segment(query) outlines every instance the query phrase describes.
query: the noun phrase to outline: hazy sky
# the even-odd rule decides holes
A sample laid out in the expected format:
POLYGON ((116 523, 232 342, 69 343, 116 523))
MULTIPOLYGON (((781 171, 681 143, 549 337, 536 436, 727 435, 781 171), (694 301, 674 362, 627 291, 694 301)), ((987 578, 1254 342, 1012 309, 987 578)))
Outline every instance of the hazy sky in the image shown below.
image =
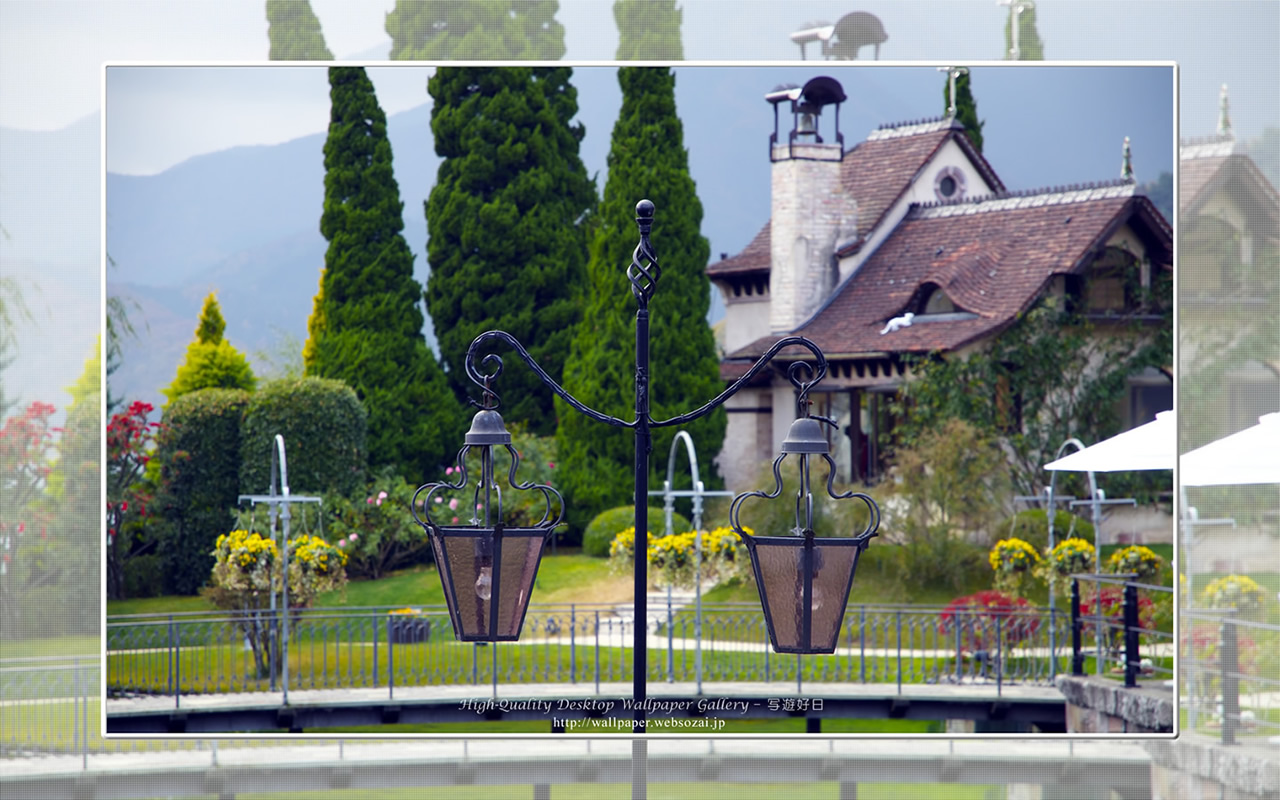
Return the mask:
MULTIPOLYGON (((1172 170, 1174 86, 1171 68, 1016 66, 973 67, 973 80, 989 158, 1012 188, 1118 177, 1122 138, 1130 135, 1140 180, 1172 170)), ((154 174, 190 156, 235 144, 269 144, 326 130, 329 111, 327 71, 321 67, 128 67, 110 67, 107 80, 107 170, 127 174, 154 174)), ((811 63, 802 66, 682 67, 677 69, 677 94, 696 180, 705 191, 732 165, 718 164, 714 152, 725 136, 766 138, 773 121, 763 94, 782 81, 801 83, 823 72, 841 79, 850 98, 841 111, 841 124, 850 147, 880 124, 936 116, 942 111, 943 76, 933 67, 858 66, 842 68, 811 63), (715 97, 714 110, 693 107, 715 97)), ((582 114, 592 113, 582 150, 589 172, 603 171, 611 128, 621 101, 612 68, 578 67, 575 78, 582 114)), ((383 107, 389 114, 427 102, 425 86, 430 69, 410 66, 372 66, 368 69, 383 107)), ((759 167, 762 193, 767 191, 767 160, 761 157, 759 167)))
MULTIPOLYGON (((71 0, 0 0, 0 125, 28 129, 58 129, 100 108, 100 63, 105 60, 264 60, 269 50, 263 0, 71 0)), ((1280 3, 1190 2, 1160 3, 1149 0, 1042 0, 1036 9, 1047 58, 1083 60, 1116 59, 1177 60, 1182 64, 1183 135, 1213 133, 1218 85, 1231 84, 1234 120, 1239 134, 1250 137, 1280 120, 1280 93, 1275 91, 1280 3)), ((800 56, 786 35, 812 21, 834 21, 852 9, 848 0, 781 2, 774 0, 684 0, 684 48, 687 59, 784 60, 800 56)), ((992 0, 936 0, 888 3, 883 1, 853 4, 879 15, 890 37, 882 48, 882 59, 977 61, 1002 58, 1007 10, 992 0)), ((330 50, 340 58, 381 58, 390 44, 383 21, 395 0, 311 0, 330 50)), ((618 41, 609 0, 561 0, 558 18, 566 27, 567 60, 612 59, 618 41)), ((383 104, 397 109, 390 91, 383 104)), ((276 131, 276 141, 293 136, 276 131)))

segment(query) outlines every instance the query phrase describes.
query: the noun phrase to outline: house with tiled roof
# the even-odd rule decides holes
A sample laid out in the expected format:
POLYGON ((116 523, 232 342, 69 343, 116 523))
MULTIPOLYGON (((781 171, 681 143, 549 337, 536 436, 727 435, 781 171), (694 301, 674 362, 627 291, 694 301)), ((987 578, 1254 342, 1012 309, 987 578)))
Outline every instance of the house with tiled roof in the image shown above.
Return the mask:
MULTIPOLYGON (((822 347, 831 367, 813 411, 839 421, 830 441, 841 481, 872 480, 885 468, 879 449, 894 423, 886 401, 910 378, 909 359, 933 353, 961 357, 993 340, 1045 296, 1056 296, 1098 319, 1163 319, 1157 310, 1140 307, 1142 291, 1172 269, 1172 228, 1150 201, 1138 193, 1132 179, 1011 193, 953 117, 885 125, 847 149, 837 116, 845 96, 837 80, 821 76, 801 87, 783 86, 765 96, 773 106, 771 217, 742 252, 708 265, 707 274, 726 300, 721 375, 727 382, 741 377, 758 357, 784 336, 806 336, 822 347)), ((729 426, 719 464, 730 487, 752 483, 758 463, 771 461, 795 414, 793 387, 785 378, 788 359, 808 360, 806 350, 790 348, 728 404, 729 426)), ((1132 377, 1125 410, 1126 422, 1140 424, 1172 405, 1172 368, 1132 377)))
POLYGON ((1276 330, 1280 312, 1280 195, 1235 137, 1230 119, 1226 85, 1220 92, 1217 132, 1213 137, 1182 140, 1179 153, 1180 329, 1182 371, 1192 387, 1202 385, 1216 391, 1208 396, 1191 397, 1186 429, 1189 448, 1254 425, 1261 415, 1280 410, 1280 333, 1276 330))

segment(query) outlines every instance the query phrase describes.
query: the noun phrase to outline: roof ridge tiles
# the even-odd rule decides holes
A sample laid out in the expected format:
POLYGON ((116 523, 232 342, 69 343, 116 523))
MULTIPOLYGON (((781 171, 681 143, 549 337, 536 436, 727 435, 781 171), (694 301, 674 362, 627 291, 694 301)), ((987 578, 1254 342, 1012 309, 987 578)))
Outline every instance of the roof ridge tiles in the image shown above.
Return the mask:
POLYGON ((1030 189, 1012 190, 963 198, 912 204, 908 216, 914 219, 939 217, 1023 207, 1026 205, 1006 201, 1035 198, 1045 200, 1034 205, 1059 204, 1131 195, 1136 191, 1136 184, 1131 178, 1114 179, 1030 189))
POLYGON ((876 141, 937 132, 950 129, 963 129, 963 125, 953 118, 945 116, 937 116, 899 122, 882 123, 869 135, 865 141, 876 141))

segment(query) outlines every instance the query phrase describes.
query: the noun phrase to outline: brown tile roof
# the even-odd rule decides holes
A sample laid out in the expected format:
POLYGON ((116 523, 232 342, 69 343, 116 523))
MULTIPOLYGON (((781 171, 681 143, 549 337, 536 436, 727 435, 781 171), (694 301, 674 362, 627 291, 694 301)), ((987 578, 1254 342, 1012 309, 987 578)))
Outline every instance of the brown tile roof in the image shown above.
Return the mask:
POLYGON ((864 237, 880 224, 884 215, 900 198, 923 167, 948 140, 955 139, 975 163, 978 169, 998 193, 1006 188, 988 163, 976 150, 957 123, 939 119, 905 126, 884 126, 845 154, 842 164, 842 182, 845 189, 857 202, 857 234, 864 237))
MULTIPOLYGON (((844 155, 841 166, 842 187, 857 201, 857 234, 860 239, 880 225, 886 212, 897 202, 923 167, 948 140, 955 139, 974 162, 986 181, 998 191, 1003 191, 1005 187, 987 161, 978 153, 962 130, 949 120, 938 119, 900 125, 883 126, 844 155)), ((710 264, 706 271, 711 278, 771 269, 770 223, 767 223, 744 250, 730 258, 710 264)))
POLYGON ((1179 184, 1179 215, 1185 215, 1193 203, 1199 200, 1202 192, 1227 161, 1226 155, 1221 157, 1185 159, 1180 161, 1179 184))
POLYGON ((1184 157, 1180 159, 1179 189, 1179 214, 1185 217, 1197 215, 1206 201, 1217 191, 1232 186, 1231 190, 1245 208, 1255 228, 1273 238, 1280 236, 1280 195, 1249 156, 1232 152, 1226 155, 1184 156, 1191 148, 1183 146, 1184 157))
POLYGON ((725 276, 771 269, 771 224, 767 222, 742 252, 729 258, 715 262, 708 266, 706 272, 710 277, 725 276))
MULTIPOLYGON (((951 350, 1003 329, 1041 294, 1052 275, 1078 271, 1088 256, 1123 222, 1133 220, 1155 244, 1154 257, 1159 263, 1170 263, 1172 232, 1146 197, 1133 195, 1133 184, 1116 184, 1045 192, 1006 194, 983 200, 914 207, 897 229, 853 276, 838 288, 832 299, 795 333, 810 338, 830 356, 865 353, 951 350), (885 321, 904 312, 921 287, 931 282, 943 288, 963 314, 941 320, 922 321, 881 336, 885 321)), ((780 337, 773 336, 758 340, 732 354, 729 358, 755 358, 780 337)))

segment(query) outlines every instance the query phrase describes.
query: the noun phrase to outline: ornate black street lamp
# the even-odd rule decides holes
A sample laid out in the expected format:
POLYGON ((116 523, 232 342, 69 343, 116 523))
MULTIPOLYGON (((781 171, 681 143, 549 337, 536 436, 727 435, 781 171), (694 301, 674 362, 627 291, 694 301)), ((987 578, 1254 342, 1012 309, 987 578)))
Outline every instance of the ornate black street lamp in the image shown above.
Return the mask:
POLYGON ((501 359, 491 354, 484 363, 497 363, 494 375, 484 376, 475 373, 470 353, 466 362, 469 375, 484 387, 484 399, 457 457, 458 477, 456 483, 439 482, 426 484, 416 491, 410 507, 416 520, 426 530, 433 549, 455 633, 459 641, 518 641, 545 543, 563 518, 564 504, 560 493, 548 486, 517 482, 516 474, 521 459, 497 409, 498 399, 490 385, 501 371, 501 359), (494 445, 505 446, 511 460, 506 483, 514 490, 541 492, 545 508, 540 521, 528 527, 506 526, 502 485, 495 479, 494 445), (433 498, 441 490, 462 491, 469 481, 465 463, 472 448, 480 448, 480 473, 467 509, 474 512, 468 525, 440 525, 432 516, 433 498), (425 520, 417 515, 418 497, 424 493, 425 520))
MULTIPOLYGON (((635 518, 633 682, 634 732, 644 732, 647 667, 647 503, 652 429, 682 425, 711 413, 756 377, 782 349, 796 345, 808 349, 817 361, 813 381, 800 382, 795 365, 791 377, 801 391, 801 413, 782 451, 801 453, 802 485, 800 498, 807 510, 802 524, 797 516, 797 538, 744 536, 752 555, 775 648, 782 652, 832 652, 858 557, 878 524, 879 512, 870 497, 848 493, 838 498, 859 497, 867 503, 873 515, 867 530, 854 540, 813 540, 812 499, 808 492, 808 458, 822 454, 834 471, 818 421, 808 413, 808 390, 826 375, 826 359, 816 345, 804 337, 786 337, 775 343, 744 375, 701 408, 660 422, 651 419, 649 405, 649 304, 662 272, 649 240, 654 215, 654 203, 644 199, 635 206, 640 237, 626 274, 636 301, 634 419, 625 420, 603 414, 581 403, 549 376, 513 336, 498 330, 478 335, 469 346, 464 364, 469 378, 482 388, 484 399, 469 431, 457 462, 463 470, 456 483, 429 483, 419 488, 413 503, 425 492, 426 520, 413 513, 432 541, 456 635, 462 641, 512 641, 518 638, 545 542, 564 514, 563 499, 551 487, 517 482, 515 474, 520 462, 498 412, 493 382, 503 370, 500 356, 481 353, 490 343, 508 344, 546 386, 578 412, 598 422, 635 431, 635 518), (504 445, 512 458, 507 480, 514 490, 541 492, 547 508, 540 522, 530 527, 505 527, 500 488, 494 478, 493 445, 504 445), (480 477, 474 490, 476 516, 465 526, 437 524, 430 514, 436 492, 466 487, 465 458, 473 447, 480 447, 480 477), (787 611, 796 622, 783 623, 785 602, 780 587, 788 562, 795 595, 808 611, 787 611), (831 641, 826 650, 810 648, 831 641), (476 362, 493 370, 481 373, 476 362), (774 623, 785 626, 775 634, 774 623)), ((782 488, 771 494, 753 493, 762 497, 776 497, 782 488)), ((773 465, 777 476, 782 458, 773 465)))
POLYGON ((771 492, 751 491, 736 496, 730 507, 731 528, 747 543, 772 645, 778 653, 815 654, 834 653, 859 556, 876 534, 879 523, 879 508, 869 496, 851 491, 836 495, 834 488, 835 468, 821 424, 836 426, 834 420, 809 415, 809 390, 826 375, 826 361, 819 352, 817 372, 811 381, 802 380, 800 372, 814 373, 807 363, 793 362, 788 375, 798 391, 797 414, 772 468, 776 486, 771 492), (858 498, 868 506, 869 520, 860 534, 850 538, 816 537, 814 529, 813 498, 810 476, 810 460, 817 455, 828 463, 827 494, 835 500, 858 498), (738 516, 743 502, 752 497, 775 499, 782 493, 781 465, 790 453, 798 455, 799 481, 795 499, 795 524, 789 535, 757 536, 744 532, 738 516))

